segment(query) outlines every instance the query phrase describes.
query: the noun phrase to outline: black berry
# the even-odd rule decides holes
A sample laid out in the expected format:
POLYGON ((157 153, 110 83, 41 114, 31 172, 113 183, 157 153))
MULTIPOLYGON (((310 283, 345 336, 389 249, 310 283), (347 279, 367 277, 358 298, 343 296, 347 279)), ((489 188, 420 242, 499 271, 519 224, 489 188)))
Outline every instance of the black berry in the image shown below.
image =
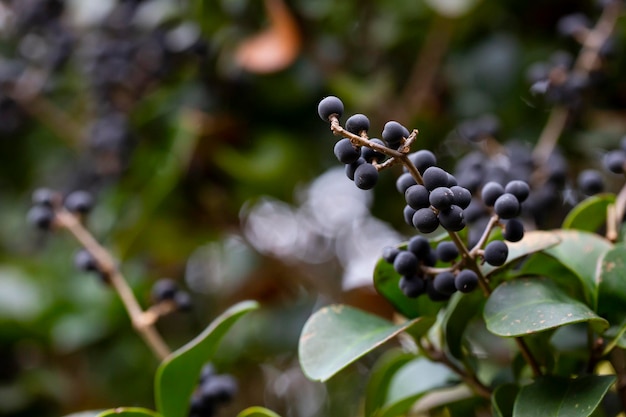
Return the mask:
POLYGON ((401 251, 400 249, 394 246, 388 246, 383 249, 382 257, 385 261, 389 263, 393 263, 396 257, 401 251))
POLYGON ((345 129, 352 133, 359 135, 363 131, 367 132, 370 127, 370 121, 365 115, 361 114, 355 114, 347 119, 345 123, 345 129))
POLYGON ((446 230, 456 232, 462 230, 465 226, 465 221, 463 209, 456 205, 452 205, 449 209, 440 211, 438 217, 441 224, 446 230))
POLYGON ((455 286, 458 291, 464 293, 468 293, 474 290, 478 286, 479 280, 477 274, 473 271, 468 269, 464 269, 458 273, 455 279, 455 286))
POLYGON ((403 138, 407 138, 410 134, 407 128, 395 121, 388 121, 384 126, 382 133, 382 138, 390 147, 397 148, 403 138))
POLYGON ((431 191, 429 197, 429 201, 431 205, 435 208, 439 210, 446 210, 450 208, 454 201, 454 195, 452 191, 447 187, 437 187, 431 191))
POLYGON ((356 167, 354 174, 354 181, 358 188, 366 190, 373 188, 376 184, 379 177, 379 173, 375 166, 369 163, 365 163, 356 167))
POLYGON ((626 151, 619 149, 607 153, 604 158, 604 164, 607 169, 612 172, 618 174, 624 173, 626 162, 626 151))
POLYGON ((53 223, 54 218, 54 214, 53 210, 49 207, 44 205, 35 205, 28 211, 27 216, 27 221, 34 226, 41 230, 49 230, 53 223))
POLYGON ((54 204, 57 197, 57 193, 53 190, 46 188, 38 188, 33 192, 32 197, 32 203, 35 205, 42 205, 47 206, 53 208, 54 204))
POLYGON ((404 173, 400 175, 396 181, 396 187, 398 191, 402 194, 405 194, 406 191, 410 186, 418 184, 417 183, 413 177, 408 173, 404 173))
POLYGON ((318 106, 318 114, 323 121, 328 122, 331 115, 335 114, 340 118, 343 114, 344 110, 344 106, 341 100, 334 96, 328 96, 321 100, 318 106))
POLYGON ((498 216, 503 219, 510 219, 518 215, 520 211, 520 204, 516 197, 512 194, 508 193, 505 193, 496 199, 494 206, 494 210, 498 216))
POLYGON ((601 174, 596 170, 590 169, 581 171, 577 179, 578 186, 584 194, 588 195, 592 195, 600 193, 604 190, 604 182, 601 174))
POLYGON ((405 195, 405 199, 408 205, 415 209, 425 208, 430 206, 429 192, 424 186, 419 184, 416 184, 411 186, 406 190, 405 195))
POLYGON ((463 209, 465 209, 470 205, 472 198, 471 192, 467 189, 460 186, 456 185, 449 188, 454 196, 453 204, 457 205, 463 209))
POLYGON ((408 156, 411 161, 415 166, 422 175, 425 170, 432 166, 435 166, 437 162, 436 156, 431 151, 427 150, 420 150, 414 153, 413 153, 408 156))
POLYGON ((459 253, 458 249, 454 243, 450 241, 442 241, 437 245, 436 252, 437 257, 443 262, 450 262, 454 260, 458 257, 459 253))
POLYGON ((90 212, 94 204, 94 200, 92 194, 88 192, 80 190, 77 190, 67 195, 64 201, 64 205, 70 212, 82 214, 86 214, 90 212))
POLYGON ((509 220, 505 223, 504 228, 503 236, 507 241, 514 242, 520 241, 524 235, 524 227, 523 223, 519 220, 515 218, 509 220))
POLYGON ((408 276, 413 275, 417 272, 418 264, 418 260, 416 256, 412 253, 407 251, 401 251, 395 258, 393 264, 394 268, 399 274, 408 276))
POLYGON ((416 298, 424 293, 426 289, 426 285, 424 279, 418 276, 402 276, 399 282, 399 286, 402 291, 406 297, 412 298, 416 298))
POLYGON ((507 193, 513 194, 517 199, 521 203, 526 200, 530 192, 530 188, 527 182, 519 180, 514 180, 507 183, 504 190, 507 193))
POLYGON ((155 302, 159 302, 165 300, 172 300, 175 296, 179 289, 177 284, 174 280, 167 278, 162 278, 155 282, 152 288, 152 297, 155 302))
MULTIPOLYGON (((386 156, 384 154, 366 146, 361 146, 361 157, 365 159, 366 162, 371 163, 374 161, 380 162, 384 160, 386 156)), ((381 139, 375 138, 369 140, 381 146, 385 146, 384 142, 381 139)))
POLYGON ((505 191, 501 184, 491 181, 485 184, 482 188, 481 193, 481 197, 485 205, 490 207, 493 206, 498 197, 500 197, 505 191))
POLYGON ((450 295, 442 293, 438 291, 437 290, 434 285, 434 279, 428 279, 426 282, 426 292, 429 298, 433 301, 445 301, 449 299, 450 295))
POLYGON ((345 171, 346 175, 350 180, 354 181, 354 177, 356 169, 361 165, 365 164, 366 162, 364 158, 359 158, 354 162, 345 166, 345 171))
POLYGON ((484 258, 487 263, 493 266, 499 266, 503 265, 506 261, 509 252, 508 247, 505 242, 500 240, 496 240, 491 242, 485 247, 484 252, 484 258))
POLYGON ((431 248, 428 240, 424 237, 419 235, 411 238, 408 243, 407 250, 411 252, 416 255, 418 259, 425 260, 431 252, 431 248))
POLYGON ((436 291, 441 294, 449 296, 453 294, 457 291, 455 284, 455 274, 449 271, 448 271, 437 274, 434 278, 433 281, 433 286, 436 291))
POLYGON ((334 153, 339 161, 345 164, 351 164, 357 161, 361 155, 360 150, 354 147, 350 140, 345 138, 336 142, 334 149, 334 153))
POLYGON ((190 294, 185 291, 177 291, 174 296, 173 300, 176 306, 179 311, 189 311, 192 309, 193 305, 190 294))
POLYGON ((89 272, 94 272, 99 270, 97 261, 90 252, 85 249, 82 249, 75 253, 74 260, 74 264, 77 269, 82 271, 89 272))
POLYGON ((416 211, 412 218, 412 223, 420 232, 425 233, 430 233, 435 231, 439 225, 439 220, 436 214, 429 208, 423 208, 416 211))
POLYGON ((417 211, 408 205, 404 207, 403 212, 404 219, 406 223, 410 226, 414 226, 415 227, 413 222, 413 218, 416 212, 417 211))
POLYGON ((448 187, 448 173, 442 169, 438 167, 433 166, 426 169, 423 174, 423 178, 424 186, 430 191, 431 191, 438 187, 448 187))

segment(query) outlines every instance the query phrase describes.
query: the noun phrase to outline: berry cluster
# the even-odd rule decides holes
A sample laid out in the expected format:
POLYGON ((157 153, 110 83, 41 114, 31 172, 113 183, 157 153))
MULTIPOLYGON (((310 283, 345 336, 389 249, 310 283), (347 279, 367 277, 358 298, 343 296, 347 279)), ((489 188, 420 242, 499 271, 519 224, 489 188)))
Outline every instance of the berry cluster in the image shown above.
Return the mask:
POLYGON ((155 304, 168 303, 172 304, 178 311, 189 311, 192 307, 192 301, 189 293, 180 289, 176 281, 169 278, 161 278, 155 282, 152 288, 152 299, 155 304))
POLYGON ((225 374, 217 374, 212 364, 208 363, 203 366, 199 380, 198 385, 191 398, 189 417, 211 417, 215 416, 218 408, 232 400, 237 391, 237 384, 235 380, 232 376, 225 374))
POLYGON ((27 214, 27 221, 41 230, 49 230, 53 227, 55 218, 55 212, 62 207, 74 214, 80 217, 86 216, 93 209, 94 203, 94 199, 91 193, 81 190, 74 191, 64 196, 53 190, 45 188, 39 188, 34 191, 32 195, 32 206, 27 214))

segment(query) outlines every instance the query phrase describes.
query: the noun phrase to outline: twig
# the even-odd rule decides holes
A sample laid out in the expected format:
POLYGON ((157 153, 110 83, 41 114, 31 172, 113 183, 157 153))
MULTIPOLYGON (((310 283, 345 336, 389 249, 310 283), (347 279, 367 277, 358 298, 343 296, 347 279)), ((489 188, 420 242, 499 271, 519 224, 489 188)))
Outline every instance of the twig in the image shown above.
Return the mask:
POLYGON ((107 279, 119 296, 130 317, 133 326, 158 358, 163 361, 171 352, 154 326, 153 322, 146 320, 143 311, 126 280, 119 270, 114 260, 107 250, 97 242, 93 236, 81 223, 77 217, 63 208, 59 208, 56 212, 56 223, 68 230, 95 259, 101 272, 106 275, 107 279))

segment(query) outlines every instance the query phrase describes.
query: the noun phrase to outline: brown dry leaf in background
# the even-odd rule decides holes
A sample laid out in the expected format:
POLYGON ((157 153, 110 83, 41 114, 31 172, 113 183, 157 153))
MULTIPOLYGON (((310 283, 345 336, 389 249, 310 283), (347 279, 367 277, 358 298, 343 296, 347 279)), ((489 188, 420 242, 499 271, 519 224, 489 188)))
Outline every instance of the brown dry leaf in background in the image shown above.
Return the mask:
POLYGON ((300 51, 301 39, 296 21, 282 0, 265 0, 265 7, 271 24, 267 29, 241 43, 237 49, 235 56, 237 64, 248 71, 258 73, 270 73, 282 70, 291 64, 295 59, 300 51))

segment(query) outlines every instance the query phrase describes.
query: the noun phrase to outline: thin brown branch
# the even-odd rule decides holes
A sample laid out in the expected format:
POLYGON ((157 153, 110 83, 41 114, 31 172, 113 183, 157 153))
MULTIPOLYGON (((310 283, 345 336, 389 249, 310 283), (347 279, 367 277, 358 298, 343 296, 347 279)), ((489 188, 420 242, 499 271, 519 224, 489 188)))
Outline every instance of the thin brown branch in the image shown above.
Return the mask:
POLYGON ((97 263, 100 271, 104 274, 120 298, 130 318, 134 328, 160 360, 165 359, 171 352, 169 348, 155 328, 154 323, 145 319, 145 314, 125 278, 121 273, 111 255, 93 236, 82 224, 77 216, 60 207, 56 212, 56 221, 58 225, 68 230, 85 249, 93 256, 97 263))

